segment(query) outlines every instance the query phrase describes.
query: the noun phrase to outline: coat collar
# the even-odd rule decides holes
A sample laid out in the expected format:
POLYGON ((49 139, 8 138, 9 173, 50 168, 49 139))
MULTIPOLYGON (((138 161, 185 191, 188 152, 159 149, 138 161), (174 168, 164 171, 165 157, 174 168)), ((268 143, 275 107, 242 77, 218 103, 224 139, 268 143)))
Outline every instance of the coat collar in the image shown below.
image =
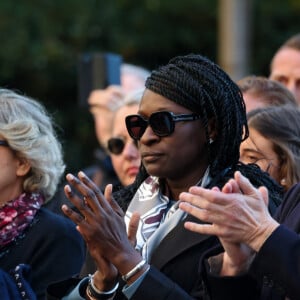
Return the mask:
POLYGON ((161 269, 164 265, 177 256, 193 246, 205 241, 211 237, 211 236, 199 234, 188 230, 184 228, 184 222, 189 221, 198 223, 202 223, 197 219, 189 214, 183 221, 179 222, 177 226, 173 228, 161 242, 155 250, 152 255, 150 263, 154 265, 156 268, 161 269))

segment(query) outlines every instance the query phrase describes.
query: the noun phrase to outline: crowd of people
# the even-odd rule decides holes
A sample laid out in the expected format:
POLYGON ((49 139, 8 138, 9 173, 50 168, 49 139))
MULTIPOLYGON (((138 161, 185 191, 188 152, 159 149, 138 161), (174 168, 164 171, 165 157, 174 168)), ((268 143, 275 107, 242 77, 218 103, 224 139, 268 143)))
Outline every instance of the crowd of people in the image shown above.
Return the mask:
POLYGON ((125 63, 121 69, 121 85, 92 91, 88 100, 95 124, 95 133, 99 143, 98 158, 101 163, 74 174, 65 174, 66 184, 60 189, 59 184, 65 171, 62 150, 51 116, 38 101, 10 90, 0 88, 0 149, 1 153, 0 208, 0 273, 2 278, 1 295, 8 295, 6 299, 71 300, 120 299, 279 300, 300 298, 299 277, 300 223, 299 212, 300 166, 300 35, 294 35, 280 47, 271 61, 269 78, 251 75, 235 82, 213 61, 199 54, 190 54, 174 57, 168 63, 151 71, 125 63))

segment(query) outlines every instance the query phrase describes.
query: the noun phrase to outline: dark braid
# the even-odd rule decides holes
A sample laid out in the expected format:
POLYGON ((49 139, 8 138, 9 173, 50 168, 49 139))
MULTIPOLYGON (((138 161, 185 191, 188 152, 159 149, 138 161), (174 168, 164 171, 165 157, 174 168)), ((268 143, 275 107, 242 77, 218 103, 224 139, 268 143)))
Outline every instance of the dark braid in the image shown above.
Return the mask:
MULTIPOLYGON (((209 140, 208 123, 212 118, 216 123, 217 135, 213 143, 208 145, 208 149, 210 169, 210 173, 213 178, 225 170, 231 170, 230 176, 232 177, 234 170, 240 169, 244 175, 246 175, 255 186, 265 185, 268 189, 273 188, 275 197, 281 195, 279 186, 274 185, 272 180, 255 167, 251 166, 238 165, 239 159, 239 148, 242 141, 248 137, 248 130, 245 106, 241 92, 238 87, 220 67, 203 56, 195 54, 176 57, 170 60, 168 64, 159 68, 151 73, 146 82, 146 88, 169 99, 170 100, 200 115, 205 129, 207 140, 209 140)), ((117 191, 118 197, 123 198, 125 202, 131 199, 132 195, 148 175, 144 167, 142 165, 140 171, 133 185, 124 190, 117 191)))

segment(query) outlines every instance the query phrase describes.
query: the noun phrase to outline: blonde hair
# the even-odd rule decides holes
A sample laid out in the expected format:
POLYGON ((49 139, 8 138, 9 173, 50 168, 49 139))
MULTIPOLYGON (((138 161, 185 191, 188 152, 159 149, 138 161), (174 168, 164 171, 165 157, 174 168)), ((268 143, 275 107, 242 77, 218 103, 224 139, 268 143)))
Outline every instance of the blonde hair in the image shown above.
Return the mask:
POLYGON ((51 118, 43 106, 38 102, 30 98, 7 89, 0 89, 0 135, 8 142, 9 146, 16 154, 19 158, 24 159, 29 162, 31 169, 23 184, 24 191, 29 192, 41 192, 47 202, 54 194, 65 168, 63 160, 62 147, 56 136, 53 126, 51 118))

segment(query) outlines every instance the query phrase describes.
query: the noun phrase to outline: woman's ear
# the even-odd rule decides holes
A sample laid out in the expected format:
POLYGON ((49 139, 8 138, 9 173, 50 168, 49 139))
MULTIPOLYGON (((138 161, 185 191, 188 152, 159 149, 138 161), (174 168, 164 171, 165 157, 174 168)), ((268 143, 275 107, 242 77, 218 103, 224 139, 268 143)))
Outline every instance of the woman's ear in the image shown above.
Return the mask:
POLYGON ((28 175, 26 174, 30 171, 31 167, 30 163, 24 158, 19 158, 18 163, 18 165, 16 171, 16 175, 19 176, 23 176, 28 175))
POLYGON ((211 143, 216 140, 218 132, 217 133, 217 128, 215 119, 213 118, 211 119, 209 119, 208 124, 208 129, 209 139, 210 143, 211 143))

